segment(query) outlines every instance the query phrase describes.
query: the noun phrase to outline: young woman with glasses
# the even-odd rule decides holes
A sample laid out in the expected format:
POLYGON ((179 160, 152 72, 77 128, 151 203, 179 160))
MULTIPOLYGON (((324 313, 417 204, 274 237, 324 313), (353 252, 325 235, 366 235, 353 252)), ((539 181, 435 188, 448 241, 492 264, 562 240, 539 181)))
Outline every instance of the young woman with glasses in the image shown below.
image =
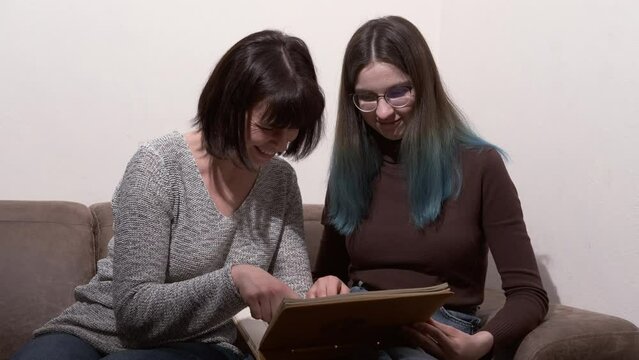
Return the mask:
POLYGON ((236 336, 231 317, 248 304, 253 316, 268 321, 283 298, 303 296, 312 283, 303 234, 302 203, 294 169, 276 154, 298 158, 308 155, 316 146, 321 134, 324 99, 308 49, 302 40, 274 31, 264 31, 247 36, 232 47, 220 60, 201 93, 194 130, 185 134, 175 132, 143 144, 130 161, 113 197, 114 237, 109 244, 109 256, 99 261, 97 274, 89 283, 75 289, 76 303, 35 332, 35 337, 12 358, 21 359, 243 359, 243 354, 232 344, 236 336))
POLYGON ((483 140, 471 130, 444 91, 436 66, 425 39, 413 24, 403 18, 392 16, 369 21, 359 28, 348 43, 343 62, 336 131, 323 221, 325 228, 314 274, 316 281, 308 293, 308 297, 318 297, 355 291, 421 287, 447 282, 455 294, 428 322, 405 327, 406 345, 374 351, 378 359, 477 359, 510 347, 540 323, 547 311, 548 300, 540 278, 534 254, 526 229, 517 193, 502 160, 500 149, 483 140), (489 249, 494 257, 507 299, 504 307, 489 322, 481 323, 475 312, 482 302, 489 249))

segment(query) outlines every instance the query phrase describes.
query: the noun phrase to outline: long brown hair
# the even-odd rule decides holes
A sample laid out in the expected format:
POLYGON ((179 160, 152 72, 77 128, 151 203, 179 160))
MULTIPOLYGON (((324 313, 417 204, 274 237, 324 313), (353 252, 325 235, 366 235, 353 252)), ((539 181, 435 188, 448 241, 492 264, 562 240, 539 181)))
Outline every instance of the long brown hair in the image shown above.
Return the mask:
POLYGON ((415 102, 401 143, 400 160, 406 170, 412 221, 419 229, 436 219, 445 200, 457 194, 461 187, 461 168, 456 155, 460 146, 475 147, 492 147, 471 130, 444 90, 434 59, 424 37, 414 24, 401 17, 389 16, 368 21, 355 32, 347 46, 343 62, 338 108, 336 131, 330 170, 328 195, 330 199, 328 213, 331 224, 343 234, 351 234, 367 214, 372 192, 371 183, 378 174, 382 161, 371 132, 376 131, 367 126, 360 112, 351 101, 358 75, 365 66, 374 62, 390 63, 409 77, 415 96, 415 102))

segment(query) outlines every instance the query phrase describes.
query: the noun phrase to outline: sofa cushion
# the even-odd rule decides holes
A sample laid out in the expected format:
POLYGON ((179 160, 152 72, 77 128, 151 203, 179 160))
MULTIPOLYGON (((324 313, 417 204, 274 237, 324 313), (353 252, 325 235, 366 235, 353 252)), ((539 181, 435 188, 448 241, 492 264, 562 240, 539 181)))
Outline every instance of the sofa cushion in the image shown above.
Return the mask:
POLYGON ((0 358, 10 354, 30 338, 32 331, 74 302, 73 291, 76 286, 88 282, 96 270, 91 213, 85 205, 70 202, 48 201, 0 201, 0 282, 2 293, 0 300, 0 340, 0 358))

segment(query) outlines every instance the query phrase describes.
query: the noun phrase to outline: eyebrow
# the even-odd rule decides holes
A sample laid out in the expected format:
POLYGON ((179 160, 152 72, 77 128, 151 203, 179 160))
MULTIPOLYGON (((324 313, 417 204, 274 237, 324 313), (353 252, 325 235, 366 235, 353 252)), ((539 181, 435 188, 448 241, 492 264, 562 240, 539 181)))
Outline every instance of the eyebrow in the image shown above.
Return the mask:
MULTIPOLYGON (((390 89, 397 87, 412 87, 412 82, 408 80, 395 84, 390 86, 385 89, 384 93, 390 89)), ((359 88, 359 90, 356 86, 355 91, 357 93, 374 93, 378 94, 376 92, 371 90, 359 88)))
POLYGON ((251 124, 259 128, 259 129, 266 130, 272 130, 276 129, 275 127, 268 125, 263 124, 256 121, 257 122, 251 122, 251 124))

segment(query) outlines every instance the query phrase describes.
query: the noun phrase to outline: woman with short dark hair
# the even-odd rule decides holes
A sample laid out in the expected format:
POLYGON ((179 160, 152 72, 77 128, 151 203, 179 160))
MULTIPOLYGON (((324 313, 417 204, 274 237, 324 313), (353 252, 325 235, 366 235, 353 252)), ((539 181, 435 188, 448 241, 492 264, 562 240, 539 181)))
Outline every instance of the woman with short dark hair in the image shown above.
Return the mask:
POLYGON ((35 337, 15 355, 15 359, 240 359, 244 356, 234 345, 235 331, 231 317, 248 304, 254 317, 268 321, 282 299, 303 296, 312 283, 303 234, 302 204, 295 173, 290 165, 275 155, 303 158, 314 149, 321 134, 324 99, 308 49, 302 40, 276 31, 262 31, 246 37, 233 46, 217 64, 200 97, 194 131, 184 134, 174 132, 142 145, 130 161, 113 197, 114 237, 109 244, 109 255, 98 262, 98 271, 90 283, 76 288, 76 303, 35 332, 35 337))

